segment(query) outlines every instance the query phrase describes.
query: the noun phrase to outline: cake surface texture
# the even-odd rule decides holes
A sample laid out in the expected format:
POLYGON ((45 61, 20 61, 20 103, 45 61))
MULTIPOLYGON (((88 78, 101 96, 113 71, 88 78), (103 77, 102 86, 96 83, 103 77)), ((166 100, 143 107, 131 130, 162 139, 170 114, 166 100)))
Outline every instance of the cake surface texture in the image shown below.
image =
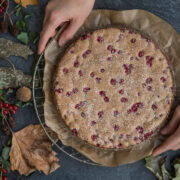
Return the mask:
POLYGON ((109 28, 94 31, 82 36, 66 50, 65 54, 60 60, 55 74, 54 83, 54 90, 56 105, 58 110, 67 126, 72 130, 73 134, 90 144, 98 147, 107 148, 126 148, 143 142, 151 137, 158 129, 166 119, 172 105, 174 95, 173 90, 174 83, 171 71, 166 57, 158 47, 149 39, 143 36, 141 33, 127 29, 109 28))

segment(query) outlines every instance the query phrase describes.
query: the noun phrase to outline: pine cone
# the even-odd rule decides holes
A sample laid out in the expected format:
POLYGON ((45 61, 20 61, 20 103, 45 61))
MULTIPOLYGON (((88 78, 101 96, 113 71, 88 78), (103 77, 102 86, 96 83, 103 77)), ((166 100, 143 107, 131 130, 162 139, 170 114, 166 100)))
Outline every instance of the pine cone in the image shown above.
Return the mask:
POLYGON ((10 25, 9 29, 11 34, 14 36, 17 36, 19 33, 17 26, 14 24, 12 25, 10 25))
POLYGON ((2 34, 3 33, 7 33, 8 31, 8 22, 6 21, 1 21, 0 24, 2 34))
POLYGON ((14 118, 10 116, 8 119, 9 125, 10 123, 11 128, 15 128, 16 124, 16 122, 15 118, 14 118))

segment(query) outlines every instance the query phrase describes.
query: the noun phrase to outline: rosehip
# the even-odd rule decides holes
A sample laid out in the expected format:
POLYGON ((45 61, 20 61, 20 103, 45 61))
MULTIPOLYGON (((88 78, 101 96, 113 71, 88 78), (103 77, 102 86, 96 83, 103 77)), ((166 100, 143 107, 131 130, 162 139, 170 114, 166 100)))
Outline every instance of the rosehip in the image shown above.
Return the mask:
POLYGON ((17 112, 15 110, 11 110, 11 113, 14 114, 17 112))
POLYGON ((9 111, 13 110, 13 106, 11 104, 8 108, 8 110, 11 110, 9 111))
POLYGON ((3 103, 1 101, 0 103, 0 108, 4 107, 3 106, 3 103))
POLYGON ((8 2, 6 1, 2 4, 6 7, 8 4, 8 2))
POLYGON ((3 176, 2 179, 3 180, 7 180, 7 176, 3 176))
POLYGON ((3 168, 2 171, 3 174, 7 174, 7 170, 3 168))
POLYGON ((6 115, 8 114, 8 111, 7 110, 3 110, 3 114, 6 115))
POLYGON ((8 103, 4 103, 3 106, 4 108, 8 108, 9 106, 9 104, 8 103))
POLYGON ((18 109, 19 108, 15 105, 14 107, 13 105, 13 110, 17 111, 18 109))

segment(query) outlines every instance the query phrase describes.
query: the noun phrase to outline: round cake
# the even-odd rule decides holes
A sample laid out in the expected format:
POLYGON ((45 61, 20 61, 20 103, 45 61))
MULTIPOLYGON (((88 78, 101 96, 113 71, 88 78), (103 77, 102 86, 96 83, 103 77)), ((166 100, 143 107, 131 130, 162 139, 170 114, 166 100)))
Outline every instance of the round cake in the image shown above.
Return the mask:
POLYGON ((65 54, 60 60, 55 74, 54 87, 56 104, 59 112, 67 126, 72 130, 73 134, 90 144, 98 147, 107 148, 126 148, 140 143, 151 137, 160 127, 166 119, 171 107, 173 100, 173 77, 167 59, 160 49, 149 39, 140 33, 128 29, 108 28, 94 31, 82 36, 66 50, 65 54))

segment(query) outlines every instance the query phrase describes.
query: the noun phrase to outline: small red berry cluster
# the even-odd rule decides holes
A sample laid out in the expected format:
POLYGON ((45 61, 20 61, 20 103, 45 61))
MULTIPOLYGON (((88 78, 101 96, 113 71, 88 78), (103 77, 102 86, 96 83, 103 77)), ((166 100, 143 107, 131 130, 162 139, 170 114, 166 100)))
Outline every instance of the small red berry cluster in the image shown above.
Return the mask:
POLYGON ((15 105, 12 105, 8 103, 6 103, 0 102, 0 108, 2 111, 3 115, 5 115, 5 116, 10 113, 13 114, 15 114, 18 109, 19 108, 15 105))
POLYGON ((0 169, 0 174, 2 174, 2 180, 7 180, 7 175, 6 177, 7 171, 7 169, 3 168, 0 169))
POLYGON ((6 8, 8 4, 8 1, 7 0, 3 2, 3 0, 0 0, 0 15, 3 13, 6 8))

